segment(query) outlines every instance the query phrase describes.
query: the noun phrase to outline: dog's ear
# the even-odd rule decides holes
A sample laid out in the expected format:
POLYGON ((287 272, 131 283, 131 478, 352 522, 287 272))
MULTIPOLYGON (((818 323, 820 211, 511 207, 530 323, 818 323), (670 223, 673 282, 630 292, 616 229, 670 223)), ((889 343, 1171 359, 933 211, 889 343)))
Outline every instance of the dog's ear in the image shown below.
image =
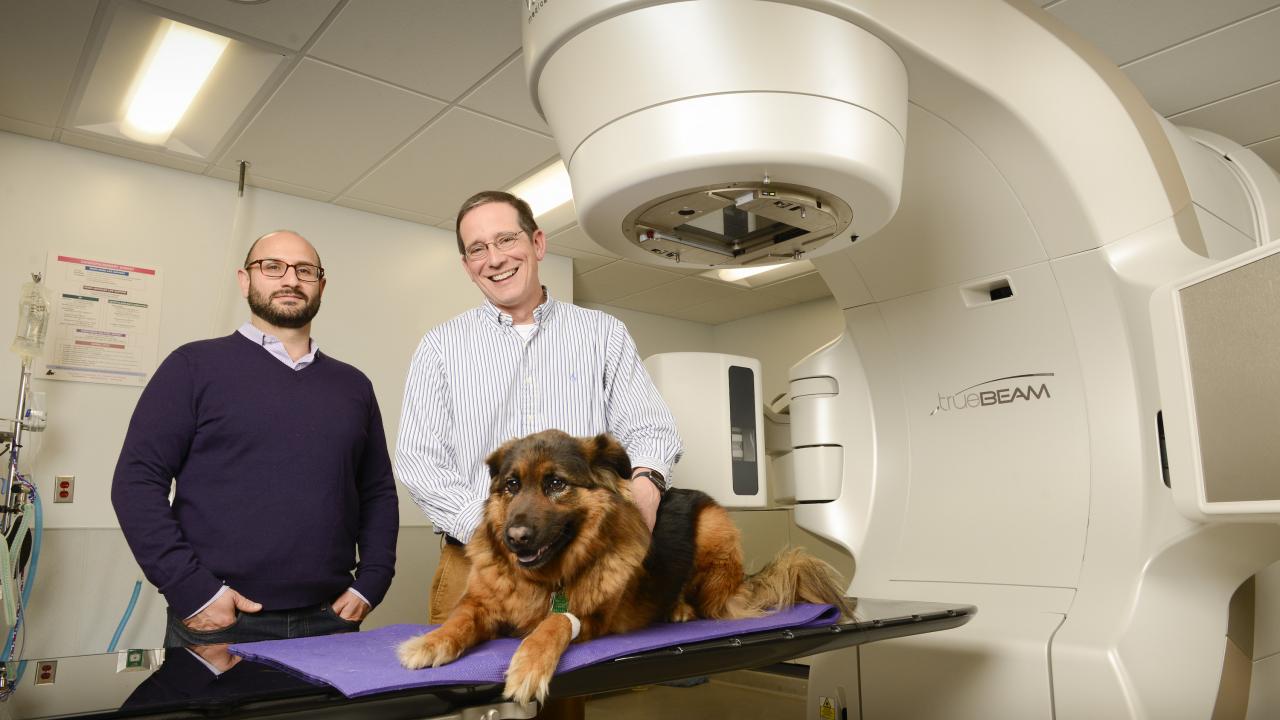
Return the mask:
POLYGON ((625 450, 619 442, 610 435, 601 433, 593 438, 583 440, 583 451, 589 465, 593 467, 608 470, 623 479, 629 478, 632 470, 631 461, 625 450))
POLYGON ((501 471, 504 462, 515 441, 508 441, 489 454, 485 461, 489 469, 491 479, 496 478, 501 471))

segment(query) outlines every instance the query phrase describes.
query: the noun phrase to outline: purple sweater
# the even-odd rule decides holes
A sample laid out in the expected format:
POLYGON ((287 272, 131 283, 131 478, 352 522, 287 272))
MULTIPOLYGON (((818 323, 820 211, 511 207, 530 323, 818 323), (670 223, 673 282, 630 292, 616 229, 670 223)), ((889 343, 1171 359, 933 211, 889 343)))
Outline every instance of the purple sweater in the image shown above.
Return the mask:
POLYGON ((350 586, 376 605, 385 596, 394 572, 399 507, 379 409, 370 381, 357 369, 320 353, 309 367, 295 371, 237 332, 227 337, 191 343, 176 349, 159 367, 139 397, 114 475, 111 498, 121 527, 139 565, 181 618, 203 606, 224 583, 271 611, 333 601, 350 586), (171 478, 178 479, 172 508, 167 500, 171 478))

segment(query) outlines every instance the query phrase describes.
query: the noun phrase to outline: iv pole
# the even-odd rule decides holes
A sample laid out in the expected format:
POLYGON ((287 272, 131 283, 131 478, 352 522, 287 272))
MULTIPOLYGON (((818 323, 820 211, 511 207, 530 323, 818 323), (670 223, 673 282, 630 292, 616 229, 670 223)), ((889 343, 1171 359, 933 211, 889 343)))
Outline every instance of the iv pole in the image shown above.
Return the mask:
POLYGON ((23 418, 26 410, 26 401, 31 379, 32 357, 22 356, 21 376, 15 416, 12 422, 13 429, 9 452, 7 476, 3 488, 3 509, 0 513, 0 535, 7 535, 12 519, 23 504, 19 493, 14 493, 13 489, 18 477, 19 459, 25 425, 23 418))
POLYGON ((43 292, 39 287, 43 278, 41 273, 32 273, 32 282, 23 287, 24 296, 20 302, 19 325, 12 349, 21 356, 21 376, 9 452, 8 469, 3 486, 0 491, 0 536, 6 536, 14 520, 26 503, 22 493, 14 492, 19 476, 19 465, 24 433, 27 429, 27 398, 31 383, 31 373, 34 356, 40 354, 43 345, 48 317, 48 303, 41 297, 43 292), (28 288, 33 297, 27 296, 28 288))

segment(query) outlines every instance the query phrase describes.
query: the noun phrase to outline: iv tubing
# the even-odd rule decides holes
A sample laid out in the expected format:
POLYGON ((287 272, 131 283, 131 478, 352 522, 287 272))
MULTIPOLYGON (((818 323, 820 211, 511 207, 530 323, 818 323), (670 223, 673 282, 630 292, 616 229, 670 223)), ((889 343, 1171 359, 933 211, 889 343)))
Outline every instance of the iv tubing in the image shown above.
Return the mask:
POLYGON ((116 647, 121 636, 131 617, 137 603, 142 585, 142 580, 136 580, 131 597, 127 607, 111 639, 107 652, 111 653, 116 651, 116 647))
MULTIPOLYGON (((21 602, 19 606, 19 616, 23 609, 27 607, 35 581, 42 540, 43 528, 42 506, 38 493, 33 485, 23 480, 22 484, 29 490, 30 500, 24 508, 24 521, 28 515, 34 517, 32 548, 21 593, 21 602)), ((19 625, 15 624, 0 656, 0 662, 8 662, 16 644, 19 625)), ((27 663, 26 659, 19 662, 11 686, 17 687, 23 676, 27 663)), ((19 617, 19 623, 23 620, 19 617)))
MULTIPOLYGON (((22 587, 20 612, 27 607, 35 580, 43 531, 42 505, 38 494, 33 484, 26 484, 31 495, 31 502, 27 504, 26 509, 34 514, 33 544, 26 577, 22 587)), ((27 665, 26 659, 19 661, 12 685, 16 687, 21 680, 27 665)), ((10 644, 5 647, 3 660, 7 661, 14 645, 10 644)), ((17 625, 14 629, 15 634, 12 640, 16 644, 16 637, 17 625)))

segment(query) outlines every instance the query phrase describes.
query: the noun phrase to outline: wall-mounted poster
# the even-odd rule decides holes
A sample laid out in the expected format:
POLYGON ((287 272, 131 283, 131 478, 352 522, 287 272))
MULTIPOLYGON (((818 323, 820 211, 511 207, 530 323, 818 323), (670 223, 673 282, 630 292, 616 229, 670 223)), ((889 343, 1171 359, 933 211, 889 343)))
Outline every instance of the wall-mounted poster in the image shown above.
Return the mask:
POLYGON ((160 270, 51 253, 46 270, 46 283, 51 296, 52 310, 43 366, 37 371, 43 379, 143 386, 156 366, 162 282, 160 270))

